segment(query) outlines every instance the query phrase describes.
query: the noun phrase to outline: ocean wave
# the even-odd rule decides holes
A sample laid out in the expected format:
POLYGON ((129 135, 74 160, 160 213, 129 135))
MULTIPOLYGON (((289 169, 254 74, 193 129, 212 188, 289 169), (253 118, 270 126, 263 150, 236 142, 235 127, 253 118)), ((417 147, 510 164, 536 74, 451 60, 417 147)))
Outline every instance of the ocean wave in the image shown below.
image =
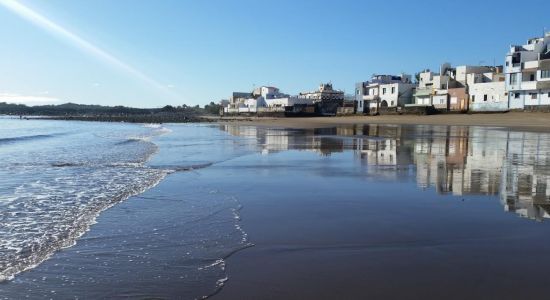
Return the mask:
MULTIPOLYGON (((99 214, 114 205, 143 192, 159 183, 170 171, 146 166, 145 164, 158 150, 158 146, 148 139, 156 135, 153 131, 141 133, 128 127, 121 131, 109 129, 90 133, 89 136, 105 135, 113 138, 97 139, 88 137, 83 133, 67 139, 58 141, 49 148, 34 148, 32 143, 22 152, 14 152, 3 160, 2 165, 6 167, 0 173, 10 185, 0 192, 0 241, 0 281, 12 280, 17 274, 36 267, 60 249, 73 246, 78 238, 87 232, 99 214)), ((54 137, 64 133, 51 133, 53 134, 32 135, 0 139, 0 143, 9 143, 21 141, 29 141, 54 137)))
POLYGON ((6 138, 0 138, 0 144, 4 144, 20 142, 25 141, 30 141, 34 140, 51 138, 57 136, 56 134, 39 134, 41 135, 36 135, 22 136, 6 138))
POLYGON ((143 192, 159 183, 169 173, 165 171, 147 168, 127 168, 98 169, 88 175, 80 174, 78 178, 70 177, 56 178, 57 186, 50 182, 37 182, 25 185, 18 189, 17 199, 11 201, 10 205, 4 207, 0 219, 0 235, 4 243, 0 246, 0 279, 9 280, 19 273, 33 268, 47 259, 58 250, 74 245, 77 239, 89 230, 90 226, 95 223, 96 217, 103 211, 118 203, 143 192))

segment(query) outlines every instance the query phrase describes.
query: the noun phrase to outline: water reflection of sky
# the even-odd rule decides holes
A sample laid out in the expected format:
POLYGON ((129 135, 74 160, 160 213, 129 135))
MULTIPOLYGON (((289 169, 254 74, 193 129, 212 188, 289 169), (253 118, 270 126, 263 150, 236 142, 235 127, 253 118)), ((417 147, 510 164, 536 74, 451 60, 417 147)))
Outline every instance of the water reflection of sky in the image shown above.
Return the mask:
POLYGON ((550 147, 550 133, 520 132, 497 128, 477 127, 417 125, 413 126, 391 125, 361 125, 316 129, 271 129, 251 126, 221 125, 220 129, 233 135, 256 140, 255 147, 263 154, 294 150, 317 152, 324 157, 332 154, 353 151, 354 165, 361 168, 361 172, 370 178, 389 181, 415 180, 419 188, 436 192, 443 195, 466 196, 498 196, 505 210, 530 219, 541 221, 550 217, 550 157, 547 152, 550 147))

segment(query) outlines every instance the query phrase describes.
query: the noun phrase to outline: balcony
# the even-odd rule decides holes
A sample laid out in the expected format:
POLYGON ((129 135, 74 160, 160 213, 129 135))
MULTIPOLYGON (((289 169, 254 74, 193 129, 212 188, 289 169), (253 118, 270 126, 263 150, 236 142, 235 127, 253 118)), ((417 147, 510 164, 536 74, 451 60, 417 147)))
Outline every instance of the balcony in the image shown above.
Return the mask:
POLYGON ((507 67, 506 69, 506 73, 520 73, 521 71, 521 64, 512 64, 512 65, 507 67))
POLYGON ((507 85, 507 89, 511 91, 516 91, 521 90, 521 85, 519 83, 515 83, 513 84, 509 84, 507 85))
POLYGON ((523 68, 524 70, 533 69, 537 69, 539 66, 539 61, 528 61, 523 63, 523 68))
POLYGON ((522 81, 521 84, 520 89, 523 90, 536 90, 537 88, 537 82, 535 81, 522 81))
POLYGON ((432 88, 417 88, 414 94, 415 97, 429 96, 433 94, 433 92, 432 88))
POLYGON ((375 101, 380 99, 381 98, 377 95, 364 95, 363 98, 364 101, 375 101))

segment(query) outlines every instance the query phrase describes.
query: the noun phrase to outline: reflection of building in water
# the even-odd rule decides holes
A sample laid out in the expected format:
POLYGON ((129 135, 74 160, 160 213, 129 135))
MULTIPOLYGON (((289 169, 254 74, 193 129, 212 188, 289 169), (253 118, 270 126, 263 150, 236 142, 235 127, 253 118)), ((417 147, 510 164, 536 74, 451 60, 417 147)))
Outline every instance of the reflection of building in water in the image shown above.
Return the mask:
POLYGON ((315 152, 327 157, 333 153, 342 153, 346 147, 351 148, 352 140, 339 138, 337 128, 295 130, 275 129, 262 128, 253 126, 225 125, 221 125, 220 129, 227 132, 232 135, 256 140, 254 146, 259 149, 262 154, 268 154, 291 150, 297 150, 315 152))
POLYGON ((417 183, 421 188, 435 187, 439 193, 451 193, 455 195, 477 194, 486 195, 494 195, 498 193, 500 181, 500 173, 503 159, 505 155, 506 140, 501 137, 498 132, 476 127, 436 126, 418 126, 414 150, 415 164, 417 168, 417 183))
POLYGON ((234 135, 255 138, 254 144, 263 154, 289 150, 302 150, 315 152, 324 155, 354 149, 354 158, 364 166, 364 171, 375 178, 392 180, 415 177, 417 185, 422 188, 434 188, 438 193, 458 195, 500 195, 501 201, 506 210, 534 220, 542 220, 550 217, 550 138, 550 134, 514 132, 477 127, 441 126, 399 126, 377 125, 358 125, 336 128, 298 130, 287 130, 265 129, 249 126, 225 126, 221 129, 234 135))
POLYGON ((355 156, 361 163, 367 167, 367 173, 376 173, 377 177, 396 178, 407 176, 412 162, 410 146, 405 143, 406 139, 403 135, 407 132, 406 127, 398 126, 378 125, 374 124, 356 127, 356 138, 354 147, 355 151, 355 156))
POLYGON ((550 157, 547 150, 550 149, 550 138, 547 134, 535 133, 510 132, 508 138, 508 154, 506 162, 503 169, 503 184, 500 192, 502 203, 507 211, 514 212, 523 217, 531 219, 540 220, 550 217, 550 157))

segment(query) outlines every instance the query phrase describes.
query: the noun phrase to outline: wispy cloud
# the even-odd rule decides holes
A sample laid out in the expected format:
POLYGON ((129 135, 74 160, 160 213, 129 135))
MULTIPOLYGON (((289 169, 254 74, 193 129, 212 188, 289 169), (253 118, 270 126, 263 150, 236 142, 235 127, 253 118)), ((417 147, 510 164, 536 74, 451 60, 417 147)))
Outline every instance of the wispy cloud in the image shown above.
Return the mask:
POLYGON ((6 8, 20 17, 29 21, 37 26, 62 39, 68 42, 79 49, 104 62, 153 87, 174 99, 182 100, 181 97, 165 86, 154 79, 102 49, 94 45, 90 42, 79 36, 68 29, 63 27, 28 7, 15 0, 0 0, 0 5, 6 8))
POLYGON ((54 97, 48 96, 44 93, 40 93, 36 95, 25 95, 14 93, 0 93, 0 102, 12 103, 17 104, 36 105, 59 104, 62 100, 54 97))

